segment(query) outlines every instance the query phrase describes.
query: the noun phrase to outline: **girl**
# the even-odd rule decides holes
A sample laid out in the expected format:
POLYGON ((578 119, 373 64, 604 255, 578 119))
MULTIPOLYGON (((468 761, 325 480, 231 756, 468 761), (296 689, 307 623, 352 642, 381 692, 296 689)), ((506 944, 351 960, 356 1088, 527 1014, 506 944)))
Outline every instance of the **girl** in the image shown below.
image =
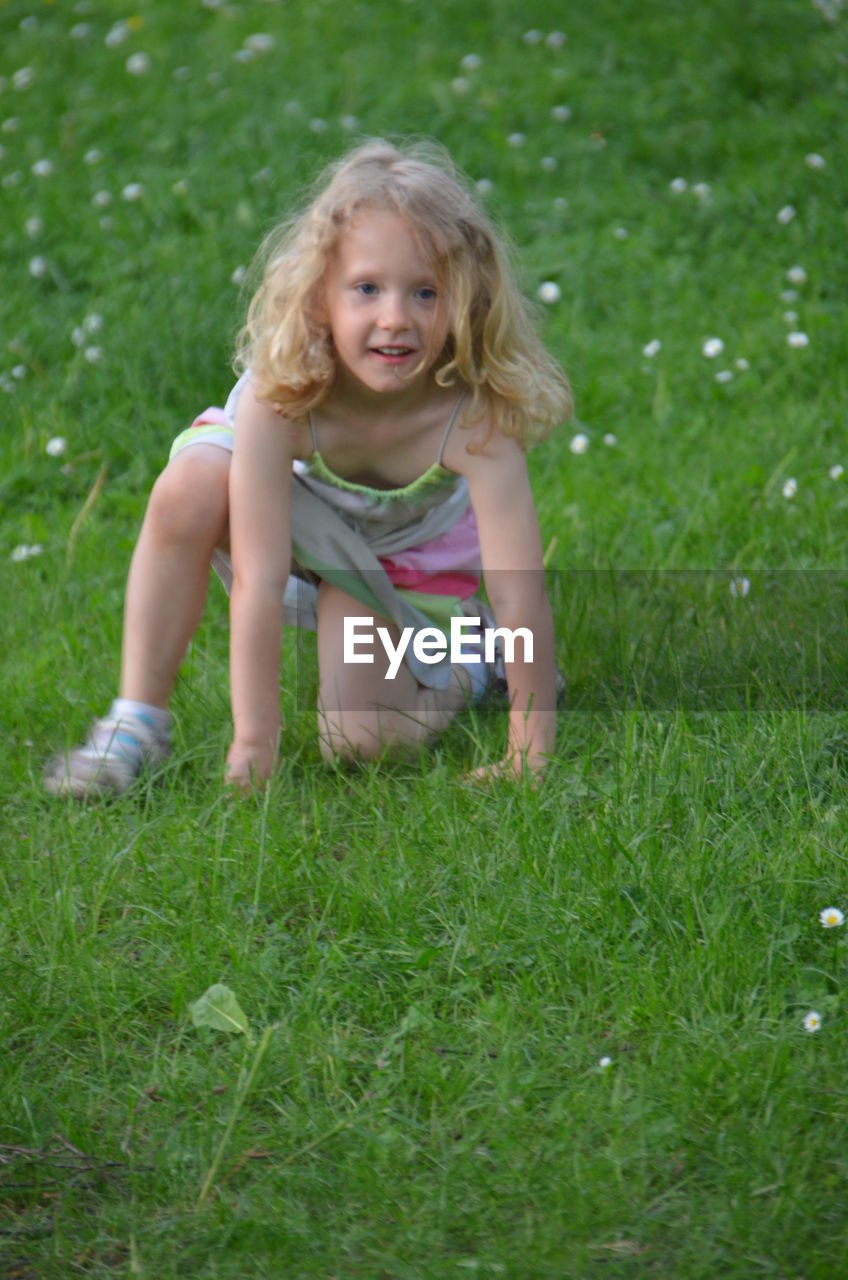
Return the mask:
POLYGON ((400 148, 378 139, 361 145, 324 174, 313 199, 266 242, 263 280, 251 303, 236 355, 241 375, 223 411, 210 409, 175 441, 168 465, 154 486, 127 583, 120 696, 83 745, 49 764, 45 783, 54 794, 120 793, 169 750, 168 699, 182 659, 204 607, 210 561, 230 591, 233 740, 227 756, 227 781, 243 789, 272 775, 278 748, 281 626, 283 620, 318 629, 319 730, 324 757, 364 757, 429 740, 494 681, 491 646, 481 660, 467 645, 454 663, 437 642, 463 616, 519 634, 505 668, 510 705, 507 752, 488 773, 540 771, 554 746, 556 682, 552 613, 545 589, 539 530, 523 452, 571 412, 569 384, 528 321, 500 240, 445 158, 422 145, 400 148), (482 569, 491 611, 474 598, 482 569))

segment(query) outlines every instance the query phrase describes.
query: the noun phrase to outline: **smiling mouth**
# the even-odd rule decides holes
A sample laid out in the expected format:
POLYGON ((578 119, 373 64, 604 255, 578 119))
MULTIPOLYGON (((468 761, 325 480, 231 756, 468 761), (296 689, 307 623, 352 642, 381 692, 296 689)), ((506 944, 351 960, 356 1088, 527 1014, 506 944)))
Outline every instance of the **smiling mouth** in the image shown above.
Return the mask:
POLYGON ((369 349, 373 353, 383 358, 392 359, 402 359, 414 354, 414 349, 404 346, 382 346, 369 349))

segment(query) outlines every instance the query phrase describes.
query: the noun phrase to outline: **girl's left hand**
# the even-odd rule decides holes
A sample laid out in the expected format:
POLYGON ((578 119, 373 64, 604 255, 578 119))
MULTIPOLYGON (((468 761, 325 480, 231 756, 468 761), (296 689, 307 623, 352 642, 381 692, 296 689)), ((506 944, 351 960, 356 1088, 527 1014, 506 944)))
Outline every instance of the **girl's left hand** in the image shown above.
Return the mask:
POLYGON ((253 744, 244 744, 234 740, 228 752, 225 785, 245 793, 267 782, 274 770, 276 753, 271 746, 259 747, 253 744))
POLYGON ((525 757, 507 756, 497 762, 483 766, 463 775, 461 780, 465 783, 474 783, 484 785, 490 785, 496 782, 517 782, 527 778, 532 786, 536 786, 542 779, 547 760, 543 757, 529 760, 525 757))

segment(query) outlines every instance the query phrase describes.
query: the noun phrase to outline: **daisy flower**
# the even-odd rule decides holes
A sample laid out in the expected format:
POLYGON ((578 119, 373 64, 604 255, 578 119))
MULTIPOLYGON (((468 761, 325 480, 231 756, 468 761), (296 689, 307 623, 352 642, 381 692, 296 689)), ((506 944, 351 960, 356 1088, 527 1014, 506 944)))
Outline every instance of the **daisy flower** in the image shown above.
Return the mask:
POLYGON ((787 338, 787 342, 789 346, 795 349, 806 348, 809 344, 809 338, 807 334, 801 331, 793 331, 788 334, 787 338))
POLYGON ((589 446, 589 439, 587 435, 583 433, 577 433, 572 438, 569 445, 570 451, 576 455, 581 455, 585 453, 589 446))
POLYGON ((810 1011, 805 1016, 803 1020, 803 1029, 809 1033, 814 1033, 820 1030, 822 1023, 822 1018, 820 1013, 816 1011, 810 1011))
POLYGON ((797 480, 793 477, 789 477, 784 483, 782 487, 782 495, 785 499, 790 500, 796 496, 798 487, 797 480))
POLYGON ((844 467, 838 463, 830 467, 828 474, 829 474, 830 479, 835 481, 841 478, 844 473, 844 467))
POLYGON ((819 921, 824 928, 828 929, 840 927, 844 924, 844 914, 839 908, 833 907, 826 907, 819 913, 819 921))
POLYGON ((702 348, 702 353, 706 358, 713 359, 723 352, 724 348, 724 343, 719 337, 712 337, 705 341, 702 348))
POLYGON ((643 347, 642 351, 644 356, 648 358, 654 358, 660 351, 662 347, 662 342, 658 339, 653 339, 643 347))
POLYGON ((549 305, 553 304, 561 300, 561 291, 559 286, 556 282, 550 281, 545 281, 538 288, 537 295, 541 301, 549 305))

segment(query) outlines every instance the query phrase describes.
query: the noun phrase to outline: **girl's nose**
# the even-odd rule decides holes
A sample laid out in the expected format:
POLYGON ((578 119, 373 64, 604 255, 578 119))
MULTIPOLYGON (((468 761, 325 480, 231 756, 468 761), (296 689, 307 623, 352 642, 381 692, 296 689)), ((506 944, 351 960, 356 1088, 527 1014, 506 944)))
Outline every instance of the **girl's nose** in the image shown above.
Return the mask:
POLYGON ((381 308, 379 324, 385 329, 395 330, 405 328, 407 324, 407 312, 404 299, 397 293, 388 292, 383 295, 383 304, 381 308))

